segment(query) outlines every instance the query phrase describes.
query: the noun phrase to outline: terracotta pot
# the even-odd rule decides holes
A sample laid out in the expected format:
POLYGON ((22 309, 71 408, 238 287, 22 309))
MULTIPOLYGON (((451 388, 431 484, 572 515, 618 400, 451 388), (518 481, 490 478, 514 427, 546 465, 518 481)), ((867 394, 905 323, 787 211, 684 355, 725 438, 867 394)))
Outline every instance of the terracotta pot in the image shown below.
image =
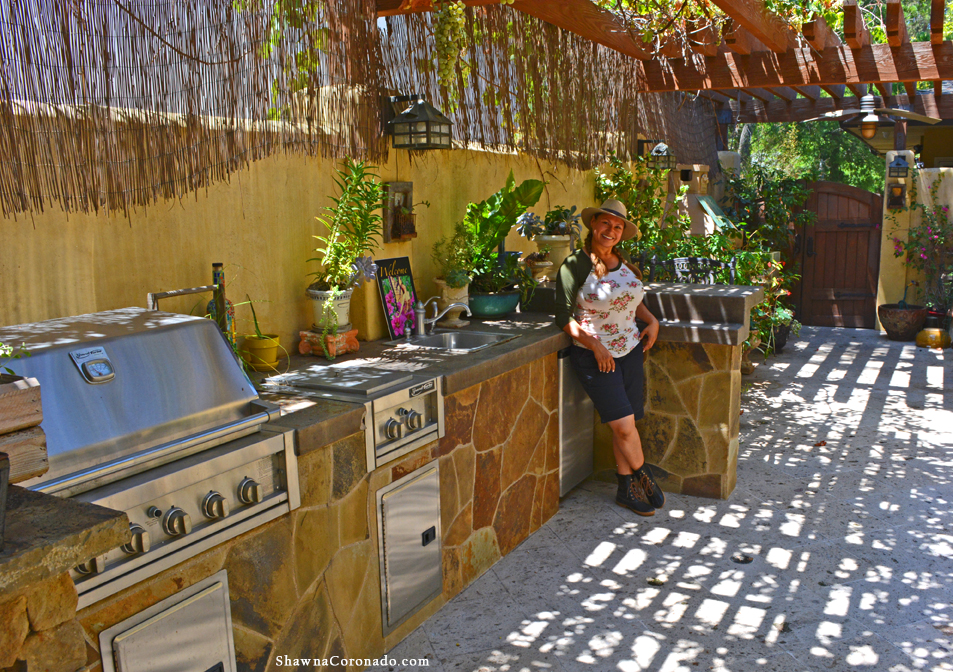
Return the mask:
POLYGON ((883 304, 878 307, 878 317, 887 335, 888 339, 896 341, 913 341, 925 322, 928 310, 921 306, 909 306, 900 309, 897 304, 883 304))
MULTIPOLYGON (((468 297, 468 290, 469 284, 458 288, 448 287, 444 279, 438 278, 434 279, 440 293, 437 303, 440 312, 444 311, 450 304, 457 303, 469 304, 468 297)), ((455 308, 446 313, 443 319, 436 323, 439 327, 460 328, 470 325, 468 321, 461 319, 463 308, 455 308)))

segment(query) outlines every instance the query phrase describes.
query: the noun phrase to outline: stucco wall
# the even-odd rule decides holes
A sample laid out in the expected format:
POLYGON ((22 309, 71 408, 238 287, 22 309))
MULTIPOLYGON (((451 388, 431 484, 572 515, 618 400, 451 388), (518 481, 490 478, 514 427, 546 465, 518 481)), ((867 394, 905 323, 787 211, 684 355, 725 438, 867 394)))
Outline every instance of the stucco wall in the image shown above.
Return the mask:
MULTIPOLYGON (((3 243, 0 258, 0 324, 9 325, 129 306, 145 306, 146 293, 210 284, 212 262, 225 262, 228 297, 234 302, 243 301, 246 293, 252 297, 263 330, 277 332, 289 349, 297 342, 297 331, 312 324, 311 305, 304 293, 316 264, 307 264, 320 228, 315 219, 335 191, 332 178, 335 161, 298 156, 280 156, 261 160, 226 182, 186 200, 162 202, 130 217, 48 212, 1 222, 3 243)), ((393 151, 380 172, 385 181, 413 181, 415 202, 430 201, 430 207, 418 207, 416 240, 385 245, 376 257, 410 256, 419 294, 425 298, 436 294, 430 253, 433 243, 462 217, 467 202, 482 200, 502 186, 511 168, 518 182, 532 177, 550 182, 535 210, 541 213, 557 204, 585 207, 594 204, 594 175, 522 156, 463 150, 429 152, 411 159, 406 151, 393 151)), ((367 284, 354 302, 352 318, 363 339, 375 339, 387 334, 376 288, 367 284)), ((160 308, 177 312, 203 311, 209 295, 164 300, 160 308)), ((247 306, 238 306, 238 332, 252 332, 251 314, 247 306)), ((507 249, 535 249, 512 232, 507 249)))
MULTIPOLYGON (((907 302, 922 305, 924 298, 922 273, 907 265, 903 256, 897 258, 894 253, 894 237, 906 242, 908 231, 911 225, 918 225, 921 220, 921 211, 896 211, 887 209, 885 198, 878 291, 878 305, 886 303, 897 303, 903 296, 905 287, 913 280, 920 281, 920 286, 911 286, 907 293, 907 302)), ((932 169, 927 168, 917 171, 917 193, 920 201, 929 200, 929 194, 932 184, 943 176, 943 181, 938 192, 938 198, 941 203, 953 204, 953 168, 932 169)), ((907 202, 909 206, 913 177, 906 179, 907 189, 907 202)), ((887 152, 886 165, 890 163, 898 152, 887 152)), ((912 164, 913 159, 912 152, 902 152, 912 164)), ((878 328, 882 328, 878 319, 878 328)))

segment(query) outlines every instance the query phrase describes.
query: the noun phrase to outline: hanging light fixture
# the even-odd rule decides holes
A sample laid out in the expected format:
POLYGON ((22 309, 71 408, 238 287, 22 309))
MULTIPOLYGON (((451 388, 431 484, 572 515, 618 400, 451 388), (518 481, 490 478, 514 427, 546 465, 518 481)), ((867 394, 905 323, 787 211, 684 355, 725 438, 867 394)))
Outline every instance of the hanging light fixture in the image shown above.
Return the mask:
POLYGON ((874 111, 876 106, 876 101, 873 95, 867 94, 861 98, 860 105, 861 113, 866 115, 861 120, 861 136, 869 140, 875 136, 879 126, 880 118, 874 111))
POLYGON ((388 123, 388 129, 393 138, 392 147, 421 150, 430 149, 451 149, 451 130, 452 122, 438 110, 427 102, 417 93, 406 96, 394 96, 389 99, 395 104, 407 102, 411 105, 388 123))

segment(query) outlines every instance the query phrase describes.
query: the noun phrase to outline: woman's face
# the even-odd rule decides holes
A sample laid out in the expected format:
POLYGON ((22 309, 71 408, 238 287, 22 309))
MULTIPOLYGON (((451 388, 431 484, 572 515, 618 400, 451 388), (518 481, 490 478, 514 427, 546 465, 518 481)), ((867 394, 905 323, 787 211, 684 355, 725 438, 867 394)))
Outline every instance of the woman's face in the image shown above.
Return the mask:
POLYGON ((604 213, 600 213, 595 216, 591 222, 591 228, 593 235, 593 241, 598 245, 611 248, 621 241, 625 228, 625 224, 623 220, 616 216, 604 213))

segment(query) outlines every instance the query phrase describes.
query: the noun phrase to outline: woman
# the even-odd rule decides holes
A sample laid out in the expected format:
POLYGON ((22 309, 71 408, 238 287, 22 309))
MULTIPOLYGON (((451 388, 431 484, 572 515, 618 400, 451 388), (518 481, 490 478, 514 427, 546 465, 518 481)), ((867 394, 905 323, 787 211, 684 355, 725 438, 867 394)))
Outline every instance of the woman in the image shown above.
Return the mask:
POLYGON ((625 206, 620 201, 609 199, 598 208, 584 208, 582 218, 589 231, 584 247, 567 258, 558 271, 556 293, 556 324, 574 339, 570 360, 582 384, 598 411, 603 423, 608 423, 613 433, 613 447, 617 468, 618 488, 616 502, 640 515, 650 516, 664 504, 664 495, 645 464, 639 435, 635 422, 643 417, 643 353, 653 346, 659 332, 659 323, 642 302, 644 291, 639 270, 624 261, 616 245, 639 234, 637 227, 628 220, 625 206), (636 316, 648 325, 641 334, 635 321, 636 316))

